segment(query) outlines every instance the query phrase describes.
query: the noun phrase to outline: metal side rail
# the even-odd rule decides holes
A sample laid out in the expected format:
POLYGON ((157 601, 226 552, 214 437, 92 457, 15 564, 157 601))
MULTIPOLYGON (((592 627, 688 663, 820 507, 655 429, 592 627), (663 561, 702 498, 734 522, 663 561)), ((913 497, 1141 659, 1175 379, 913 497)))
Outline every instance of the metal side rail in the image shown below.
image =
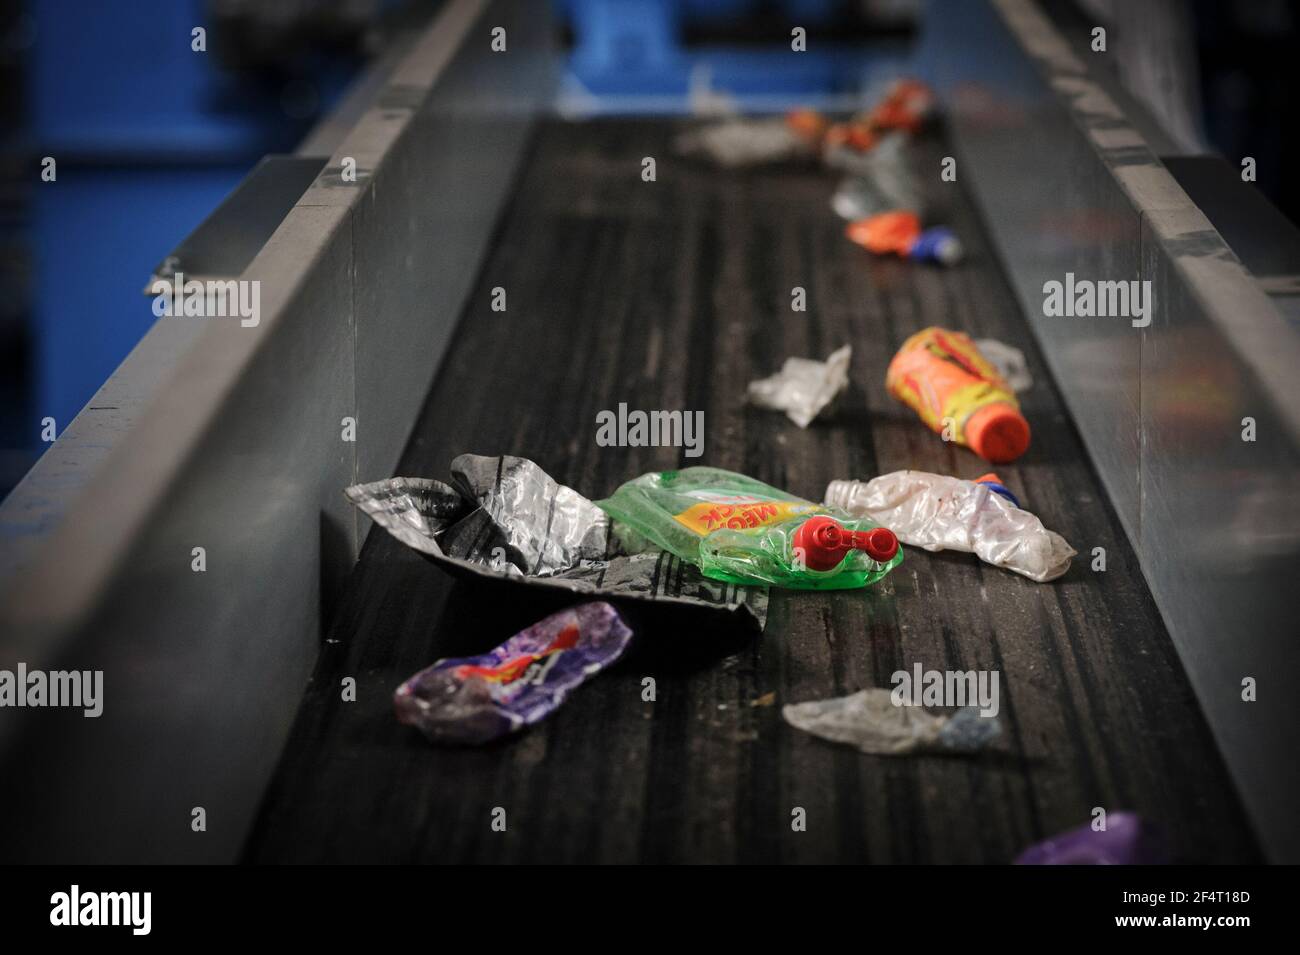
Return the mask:
POLYGON ((87 720, 80 711, 4 710, 0 732, 0 843, 7 861, 229 861, 236 856, 280 751, 320 647, 326 607, 353 563, 359 544, 358 519, 339 492, 354 480, 390 474, 412 425, 506 195, 535 115, 551 98, 554 65, 545 10, 523 0, 449 1, 387 77, 371 103, 240 275, 207 277, 258 284, 260 310, 255 319, 163 317, 0 509, 0 666, 103 671, 103 715, 87 720), (511 37, 509 69, 492 60, 492 29, 501 26, 511 37), (194 831, 200 808, 207 828, 194 831))

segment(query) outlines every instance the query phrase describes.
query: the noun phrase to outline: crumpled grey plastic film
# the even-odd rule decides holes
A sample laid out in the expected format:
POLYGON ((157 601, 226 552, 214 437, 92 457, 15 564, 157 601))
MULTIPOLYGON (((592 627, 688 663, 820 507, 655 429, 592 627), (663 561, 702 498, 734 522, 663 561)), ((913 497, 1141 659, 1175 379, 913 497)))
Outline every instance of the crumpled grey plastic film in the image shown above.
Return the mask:
POLYGON ((848 480, 830 482, 824 502, 856 516, 866 516, 892 531, 904 544, 930 551, 951 550, 975 554, 989 564, 1010 570, 1038 582, 1050 581, 1065 574, 1076 551, 1060 535, 1046 529, 1036 515, 1015 506, 984 484, 909 469, 884 475, 867 482, 848 480))
POLYGON ((782 708, 782 716, 790 725, 823 739, 852 745, 865 753, 880 755, 901 755, 925 751, 971 752, 982 749, 1000 734, 1000 725, 996 716, 982 717, 977 707, 961 707, 952 714, 932 713, 921 707, 895 704, 890 689, 870 688, 846 696, 787 705, 782 708))
POLYGON ((704 577, 697 568, 661 551, 627 553, 611 530, 609 517, 580 493, 556 482, 533 461, 513 456, 492 457, 466 454, 453 460, 451 484, 430 479, 397 477, 347 488, 344 493, 351 502, 394 537, 452 573, 566 590, 581 594, 690 605, 728 615, 740 615, 761 629, 766 619, 768 596, 766 588, 738 586, 704 577))
POLYGON ((844 197, 832 201, 832 206, 838 214, 847 219, 861 218, 884 211, 909 210, 924 218, 927 211, 913 169, 915 159, 908 154, 906 135, 896 133, 886 136, 871 150, 863 151, 847 146, 832 146, 823 153, 827 165, 846 173, 864 204, 860 206, 845 202, 844 197))
POLYGON ((680 134, 674 141, 675 150, 681 154, 705 156, 722 167, 737 168, 811 157, 816 154, 815 148, 792 129, 783 117, 753 118, 729 117, 680 134))
POLYGON ((983 356, 993 365, 999 374, 1017 394, 1032 388, 1033 382, 1024 353, 1019 349, 995 339, 977 339, 974 344, 983 356))
POLYGON ((791 420, 801 428, 806 428, 839 394, 848 385, 848 369, 851 358, 851 346, 845 345, 833 352, 825 362, 799 357, 788 358, 779 372, 769 377, 751 382, 748 386, 747 395, 750 402, 759 407, 784 411, 791 420))
POLYGON ((856 176, 849 176, 842 180, 831 198, 831 205, 834 212, 847 221, 855 221, 898 209, 898 205, 886 195, 874 187, 869 180, 856 176))

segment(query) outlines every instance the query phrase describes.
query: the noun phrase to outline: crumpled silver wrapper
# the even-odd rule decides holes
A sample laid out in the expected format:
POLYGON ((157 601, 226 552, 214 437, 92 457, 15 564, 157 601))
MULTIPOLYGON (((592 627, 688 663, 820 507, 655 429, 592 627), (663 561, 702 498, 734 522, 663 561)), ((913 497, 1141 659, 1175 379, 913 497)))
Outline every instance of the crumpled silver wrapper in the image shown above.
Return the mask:
POLYGON ((707 157, 722 167, 738 168, 812 157, 816 154, 815 148, 791 128, 783 117, 759 118, 730 117, 680 134, 674 141, 675 150, 680 154, 707 157))
POLYGON ((806 428, 848 385, 848 369, 851 358, 851 345, 845 345, 833 352, 825 362, 804 358, 793 357, 786 360, 780 372, 769 377, 751 382, 747 389, 747 397, 752 404, 767 409, 785 411, 788 417, 801 428, 806 428))
POLYGON ((921 707, 894 704, 890 689, 869 688, 847 696, 787 705, 782 708, 783 718, 792 726, 823 739, 852 745, 865 753, 880 755, 902 755, 919 752, 973 752, 984 748, 1000 734, 1000 724, 996 716, 982 717, 977 707, 961 707, 951 715, 932 713, 921 707))
POLYGON ((1076 551, 1060 535, 1045 528, 1037 516, 1014 505, 982 483, 918 471, 905 470, 883 475, 867 482, 844 480, 830 482, 824 502, 856 516, 867 517, 892 531, 904 544, 933 552, 943 550, 973 553, 989 564, 1011 570, 1039 583, 1053 580, 1065 574, 1076 551))
POLYGON ((606 514, 585 497, 553 480, 535 462, 515 456, 491 457, 467 454, 453 460, 451 485, 425 478, 393 478, 346 488, 345 497, 393 536, 452 573, 570 591, 581 594, 688 605, 730 615, 743 615, 760 629, 766 620, 768 593, 763 587, 742 587, 704 577, 697 568, 661 551, 626 553, 606 514))

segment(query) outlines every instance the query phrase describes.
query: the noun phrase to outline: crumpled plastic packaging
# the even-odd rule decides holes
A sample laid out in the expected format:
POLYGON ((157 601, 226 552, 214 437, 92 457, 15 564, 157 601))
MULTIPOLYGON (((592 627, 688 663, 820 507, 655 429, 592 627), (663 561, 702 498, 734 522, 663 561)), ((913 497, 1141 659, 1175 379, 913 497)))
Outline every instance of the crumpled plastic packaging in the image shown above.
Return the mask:
POLYGON ((989 564, 1007 569, 1038 582, 1050 581, 1065 574, 1076 551, 1058 534, 1046 529, 1035 515, 1016 506, 985 484, 926 472, 906 470, 883 475, 867 482, 848 480, 831 481, 824 502, 856 516, 866 516, 892 531, 905 544, 933 552, 945 550, 973 553, 989 564))
POLYGON ((919 752, 973 752, 984 748, 1000 734, 1000 723, 996 716, 982 717, 978 707, 961 707, 951 715, 931 713, 922 707, 895 704, 890 689, 870 688, 846 696, 787 705, 782 708, 783 719, 794 727, 824 739, 852 745, 865 753, 880 755, 901 755, 919 752))
POLYGON ((679 134, 674 141, 675 150, 680 154, 705 156, 722 167, 738 168, 812 157, 816 154, 815 146, 806 138, 799 135, 784 117, 756 118, 731 117, 679 134))
POLYGON ((738 587, 704 577, 696 567, 659 550, 628 554, 611 531, 609 517, 581 494, 552 480, 535 462, 515 456, 490 457, 467 454, 453 460, 451 484, 423 478, 393 478, 346 488, 346 498, 392 535, 449 572, 482 579, 502 579, 525 586, 552 588, 580 594, 689 605, 741 619, 761 630, 769 603, 766 587, 738 587))
POLYGON ((488 653, 479 656, 439 660, 401 684, 393 695, 398 721, 415 727, 433 742, 483 744, 538 722, 559 707, 570 691, 620 658, 632 638, 632 631, 609 603, 591 602, 561 611, 528 627, 488 653))
POLYGON ((924 216, 922 196, 912 169, 905 136, 901 134, 889 134, 872 150, 864 152, 845 146, 830 146, 823 152, 823 159, 828 166, 845 172, 849 178, 840 190, 845 191, 847 183, 852 182, 864 207, 868 205, 873 207, 859 214, 847 214, 858 209, 839 198, 832 198, 832 206, 839 215, 851 221, 887 211, 904 210, 924 216))
POLYGON ((1163 836, 1158 829, 1131 812, 1118 811, 1106 814, 1106 830, 1097 831, 1087 824, 1038 843, 1023 852, 1014 862, 1018 865, 1161 865, 1170 863, 1170 855, 1163 836))
POLYGON ((748 386, 747 397, 752 404, 767 409, 785 411, 788 417, 801 428, 806 428, 838 395, 848 385, 848 369, 852 353, 850 345, 845 345, 832 353, 825 362, 799 357, 788 358, 779 372, 769 377, 751 382, 748 386))
POLYGON ((996 369, 999 374, 1016 393, 1025 392, 1033 386, 1033 380, 1028 368, 1027 360, 1021 350, 997 340, 985 338, 974 341, 977 349, 996 369))
POLYGON ((874 187, 870 181, 858 176, 849 176, 842 180, 831 198, 832 209, 838 216, 848 221, 855 221, 871 217, 897 208, 896 204, 883 193, 874 187))

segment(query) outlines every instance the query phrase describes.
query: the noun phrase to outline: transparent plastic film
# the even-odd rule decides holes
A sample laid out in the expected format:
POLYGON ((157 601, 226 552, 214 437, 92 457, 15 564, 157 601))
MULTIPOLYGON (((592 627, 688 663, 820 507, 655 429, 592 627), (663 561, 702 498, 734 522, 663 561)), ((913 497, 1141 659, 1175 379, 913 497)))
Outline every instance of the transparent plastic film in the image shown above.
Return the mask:
POLYGON ((856 516, 867 517, 892 530, 903 543, 930 551, 950 550, 975 554, 989 564, 1005 568, 1040 583, 1055 579, 1065 574, 1076 551, 1058 534, 1047 529, 1037 516, 1011 503, 990 484, 917 471, 897 471, 866 482, 848 480, 831 482, 826 491, 826 504, 856 516))
POLYGON ((851 745, 863 753, 892 756, 931 752, 974 753, 986 748, 998 738, 1001 728, 997 716, 982 716, 977 707, 961 707, 952 713, 932 712, 918 706, 898 705, 887 688, 869 688, 847 696, 785 705, 782 711, 783 719, 796 728, 829 741, 851 745))

